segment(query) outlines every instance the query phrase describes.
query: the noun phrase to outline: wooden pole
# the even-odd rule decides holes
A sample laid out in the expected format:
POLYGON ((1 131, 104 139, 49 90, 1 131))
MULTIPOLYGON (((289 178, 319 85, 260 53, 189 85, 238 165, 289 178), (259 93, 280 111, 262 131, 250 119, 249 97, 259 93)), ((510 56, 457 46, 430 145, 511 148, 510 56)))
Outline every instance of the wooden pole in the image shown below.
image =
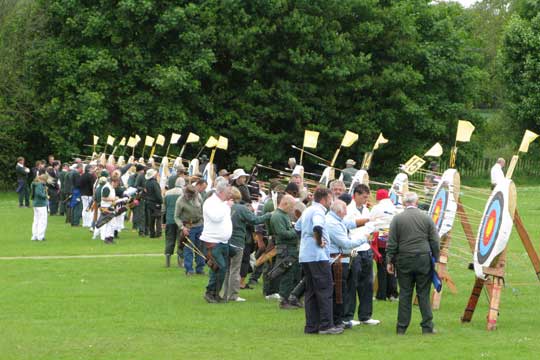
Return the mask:
POLYGON ((485 280, 477 278, 474 285, 466 308, 462 317, 461 318, 461 322, 469 322, 471 321, 484 285, 485 280))
POLYGON ((458 201, 457 206, 458 216, 459 214, 461 224, 470 247, 472 253, 474 253, 475 246, 476 244, 476 240, 472 228, 468 219, 468 217, 462 204, 461 201, 458 201))
POLYGON ((492 287, 490 293, 490 302, 487 320, 487 330, 490 331, 496 330, 498 316, 499 314, 499 309, 501 292, 504 285, 504 280, 506 257, 506 248, 500 255, 498 259, 495 267, 485 267, 483 271, 487 275, 493 276, 493 280, 492 287))
POLYGON ((531 261, 538 279, 540 280, 540 259, 536 251, 528 233, 525 228, 523 223, 520 217, 517 208, 514 217, 514 223, 519 236, 528 255, 531 261))

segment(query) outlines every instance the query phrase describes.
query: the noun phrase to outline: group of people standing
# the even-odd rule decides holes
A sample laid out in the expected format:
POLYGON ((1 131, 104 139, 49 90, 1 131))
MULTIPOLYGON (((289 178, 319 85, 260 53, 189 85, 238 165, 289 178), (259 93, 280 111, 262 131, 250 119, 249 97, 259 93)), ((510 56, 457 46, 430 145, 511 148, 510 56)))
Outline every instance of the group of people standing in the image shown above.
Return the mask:
MULTIPOLYGON (((372 205, 370 188, 365 184, 358 185, 348 193, 342 180, 334 180, 329 187, 317 186, 311 194, 304 185, 302 177, 295 173, 286 185, 276 181, 271 183, 267 195, 256 180, 242 169, 237 169, 231 174, 226 170, 221 170, 209 189, 207 181, 198 173, 189 174, 181 162, 174 165, 167 179, 160 178, 157 169, 141 162, 125 164, 82 163, 78 158, 68 167, 53 159, 47 164, 38 164, 31 170, 24 166, 24 159, 20 158, 16 168, 20 206, 28 206, 28 196, 32 194, 35 216, 32 240, 44 240, 47 215, 64 215, 71 226, 86 226, 107 244, 113 243, 124 226, 126 211, 118 211, 118 206, 130 203, 133 229, 141 235, 160 239, 165 228, 165 266, 170 267, 175 250, 178 264, 188 276, 209 273, 204 299, 210 303, 247 301, 240 296, 240 290, 253 288, 263 278, 263 294, 267 299, 279 299, 279 308, 285 310, 304 308, 306 316, 305 333, 338 334, 356 325, 377 325, 381 322, 373 318, 373 300, 400 300, 397 334, 403 334, 409 325, 413 288, 415 284, 423 317, 422 328, 426 334, 434 331, 429 303, 431 257, 438 258, 438 237, 430 217, 416 208, 417 198, 414 193, 404 194, 405 209, 398 210, 388 198, 388 191, 380 188, 376 193, 377 203, 372 205), (374 259, 377 265, 377 291, 374 298, 374 259), (33 177, 31 192, 27 186, 29 176, 33 177)), ((347 172, 355 165, 351 159, 347 172)))

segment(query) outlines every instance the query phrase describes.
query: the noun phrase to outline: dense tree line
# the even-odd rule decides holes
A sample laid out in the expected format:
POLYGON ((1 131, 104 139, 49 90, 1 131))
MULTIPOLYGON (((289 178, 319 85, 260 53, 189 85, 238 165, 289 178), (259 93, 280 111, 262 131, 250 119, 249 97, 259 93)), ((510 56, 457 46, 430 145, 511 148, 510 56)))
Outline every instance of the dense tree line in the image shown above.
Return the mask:
MULTIPOLYGON (((344 149, 339 166, 348 156, 360 160, 363 151, 369 151, 380 130, 391 140, 374 158, 374 174, 392 173, 396 165, 412 154, 422 153, 437 141, 452 146, 457 119, 473 119, 481 129, 482 123, 471 111, 480 98, 489 74, 481 69, 483 58, 471 27, 471 14, 457 4, 433 4, 428 0, 209 0, 205 1, 139 0, 48 0, 26 1, 2 0, 7 4, 0 18, 0 130, 1 162, 10 168, 20 153, 32 159, 54 153, 65 159, 73 153, 80 153, 92 134, 122 136, 194 131, 203 137, 219 134, 229 138, 229 149, 222 160, 233 163, 239 155, 252 155, 264 163, 283 162, 292 154, 288 144, 300 145, 304 128, 321 131, 317 154, 330 159, 346 129, 360 133, 360 140, 351 149, 344 149)), ((471 143, 466 154, 475 155, 479 146, 471 143)))

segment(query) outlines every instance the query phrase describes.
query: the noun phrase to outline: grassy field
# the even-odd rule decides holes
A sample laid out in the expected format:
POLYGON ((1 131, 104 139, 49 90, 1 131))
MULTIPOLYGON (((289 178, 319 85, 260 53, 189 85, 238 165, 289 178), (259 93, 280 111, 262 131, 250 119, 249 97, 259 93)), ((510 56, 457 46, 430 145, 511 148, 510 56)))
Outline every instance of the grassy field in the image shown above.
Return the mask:
MULTIPOLYGON (((164 268, 162 256, 114 257, 54 259, 5 259, 10 257, 31 256, 120 254, 162 254, 163 240, 144 239, 131 232, 124 232, 116 245, 107 246, 96 240, 92 240, 89 232, 80 228, 72 229, 59 217, 50 217, 45 243, 31 242, 32 209, 18 209, 14 195, 0 194, 0 334, 0 359, 174 359, 337 358, 366 357, 413 359, 420 358, 463 359, 481 358, 500 359, 507 358, 536 359, 540 350, 540 313, 537 308, 540 288, 531 265, 515 232, 511 238, 506 285, 502 295, 501 308, 497 331, 486 333, 487 300, 482 296, 472 323, 462 325, 459 320, 467 302, 474 280, 474 274, 466 268, 470 258, 460 225, 456 223, 449 267, 459 291, 456 295, 444 293, 441 309, 435 312, 435 321, 439 334, 431 337, 421 336, 418 308, 413 309, 413 320, 407 336, 398 337, 394 334, 397 311, 397 303, 374 302, 374 317, 383 321, 378 327, 357 327, 340 336, 308 336, 303 334, 304 311, 280 311, 276 302, 263 300, 260 287, 241 292, 248 301, 244 303, 206 304, 202 297, 207 277, 186 277, 179 268, 164 268)), ((536 243, 540 232, 540 187, 519 187, 519 212, 536 243)), ((486 197, 472 194, 463 200, 472 208, 482 210, 486 197)))

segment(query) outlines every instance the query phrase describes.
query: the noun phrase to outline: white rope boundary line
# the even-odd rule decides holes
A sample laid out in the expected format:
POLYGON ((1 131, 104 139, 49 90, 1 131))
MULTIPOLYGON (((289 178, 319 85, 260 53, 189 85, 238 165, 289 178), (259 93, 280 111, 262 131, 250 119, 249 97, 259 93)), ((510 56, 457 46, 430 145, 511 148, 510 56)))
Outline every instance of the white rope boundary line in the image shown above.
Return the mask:
POLYGON ((107 254, 85 255, 62 255, 40 256, 26 256, 4 257, 0 257, 0 260, 45 260, 68 259, 83 259, 106 258, 129 257, 154 257, 163 256, 163 254, 157 254, 154 253, 150 254, 107 254))

